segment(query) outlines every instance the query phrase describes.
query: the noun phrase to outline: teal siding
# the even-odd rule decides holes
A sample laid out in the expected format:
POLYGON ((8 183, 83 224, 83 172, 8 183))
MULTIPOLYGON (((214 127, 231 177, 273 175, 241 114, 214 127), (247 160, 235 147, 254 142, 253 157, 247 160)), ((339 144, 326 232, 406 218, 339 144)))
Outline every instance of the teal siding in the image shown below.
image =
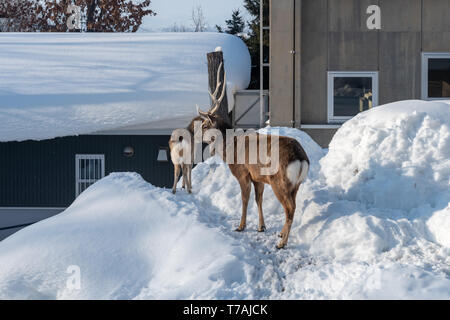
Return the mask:
POLYGON ((160 147, 168 147, 169 136, 114 136, 88 135, 90 136, 67 137, 41 141, 32 141, 0 143, 0 207, 66 207, 72 203, 75 198, 75 154, 105 154, 105 174, 107 175, 112 172, 138 172, 147 181, 157 186, 164 187, 170 187, 173 182, 173 165, 169 162, 157 162, 157 155, 160 147), (127 146, 132 146, 135 151, 134 157, 128 158, 123 155, 123 149, 127 146))

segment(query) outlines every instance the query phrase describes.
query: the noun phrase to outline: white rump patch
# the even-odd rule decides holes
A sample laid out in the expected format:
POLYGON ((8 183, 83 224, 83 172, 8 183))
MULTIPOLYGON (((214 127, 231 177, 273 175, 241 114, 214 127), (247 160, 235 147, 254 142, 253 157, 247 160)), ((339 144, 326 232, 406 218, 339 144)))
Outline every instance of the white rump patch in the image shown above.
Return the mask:
POLYGON ((292 185, 296 185, 302 182, 306 179, 309 169, 309 167, 308 162, 304 160, 300 162, 300 160, 295 160, 289 164, 286 170, 286 174, 288 179, 291 183, 292 185))
POLYGON ((190 145, 187 141, 183 140, 184 141, 174 143, 171 150, 171 158, 173 163, 177 165, 187 164, 191 164, 192 163, 190 145), (183 156, 179 156, 181 151, 182 151, 183 156))
POLYGON ((303 160, 301 163, 301 171, 299 181, 299 183, 301 183, 306 180, 309 170, 309 165, 307 161, 303 160))

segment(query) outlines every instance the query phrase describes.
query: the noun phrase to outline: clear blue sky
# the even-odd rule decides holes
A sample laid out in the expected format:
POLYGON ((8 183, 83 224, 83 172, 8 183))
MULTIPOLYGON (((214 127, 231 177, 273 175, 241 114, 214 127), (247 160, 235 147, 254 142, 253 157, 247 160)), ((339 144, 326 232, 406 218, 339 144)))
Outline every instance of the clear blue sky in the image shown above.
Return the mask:
POLYGON ((151 17, 147 17, 144 22, 144 28, 149 31, 157 31, 171 26, 175 23, 191 27, 191 9, 201 4, 203 12, 209 27, 213 27, 218 24, 223 26, 225 20, 230 18, 232 11, 239 7, 246 17, 247 15, 246 11, 243 5, 244 0, 151 0, 151 8, 157 12, 157 16, 151 17))

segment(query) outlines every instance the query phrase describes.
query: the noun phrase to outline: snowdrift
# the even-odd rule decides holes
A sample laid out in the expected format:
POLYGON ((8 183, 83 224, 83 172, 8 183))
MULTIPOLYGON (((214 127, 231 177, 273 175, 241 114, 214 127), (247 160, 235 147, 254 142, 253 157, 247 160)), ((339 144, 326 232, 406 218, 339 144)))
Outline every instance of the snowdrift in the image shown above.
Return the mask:
POLYGON ((450 218, 448 174, 449 118, 448 103, 407 101, 375 108, 352 119, 339 130, 328 151, 322 149, 304 132, 286 128, 267 128, 260 131, 290 136, 300 140, 312 162, 308 180, 301 186, 297 198, 297 210, 287 250, 276 250, 277 236, 284 222, 284 214, 270 187, 266 186, 264 196, 264 209, 267 231, 263 234, 256 232, 258 220, 255 202, 250 200, 247 231, 239 234, 233 231, 240 221, 241 203, 239 186, 226 165, 212 157, 193 170, 193 196, 181 191, 174 196, 169 191, 153 187, 134 174, 113 174, 89 188, 62 214, 22 230, 0 243, 0 298, 127 298, 288 299, 450 299, 450 218), (80 265, 82 281, 81 291, 66 289, 67 269, 70 265, 80 265), (408 189, 414 199, 409 202, 403 189, 408 189))
POLYGON ((436 206, 449 200, 450 154, 450 105, 445 102, 429 102, 412 100, 380 106, 369 112, 362 113, 343 125, 331 142, 327 156, 321 162, 322 171, 329 186, 338 188, 346 199, 361 201, 372 207, 410 210, 426 203, 436 206))
POLYGON ((233 106, 233 90, 246 89, 250 80, 251 61, 247 46, 237 37, 216 33, 104 34, 0 34, 0 41, 0 133, 0 141, 40 140, 62 136, 84 134, 138 125, 140 129, 170 129, 183 126, 197 113, 194 105, 209 106, 208 83, 206 53, 213 51, 219 46, 223 49, 228 82, 229 107, 233 106))
POLYGON ((192 204, 174 196, 167 190, 162 190, 146 183, 138 174, 112 174, 96 184, 77 199, 69 209, 54 218, 43 221, 26 229, 3 241, 0 260, 0 299, 14 298, 39 299, 128 299, 136 298, 157 299, 178 299, 218 297, 227 297, 234 286, 246 280, 246 266, 236 257, 242 254, 236 242, 197 222, 198 209, 192 204), (70 276, 70 266, 77 266, 80 270, 82 291, 65 286, 70 276))

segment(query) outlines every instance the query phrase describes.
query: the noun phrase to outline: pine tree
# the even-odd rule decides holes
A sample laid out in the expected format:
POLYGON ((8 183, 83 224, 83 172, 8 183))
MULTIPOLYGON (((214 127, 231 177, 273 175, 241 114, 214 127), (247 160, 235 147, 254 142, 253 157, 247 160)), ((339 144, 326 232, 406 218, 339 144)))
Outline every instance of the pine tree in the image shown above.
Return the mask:
POLYGON ((0 16, 7 19, 8 27, 21 32, 29 31, 52 32, 65 32, 69 30, 66 24, 67 20, 70 15, 67 11, 68 5, 75 5, 81 7, 82 23, 81 30, 76 31, 89 32, 136 32, 142 23, 142 19, 146 16, 156 14, 149 8, 151 0, 23 0, 19 1, 13 0, 3 0, 0 4, 0 16))
POLYGON ((242 17, 239 9, 232 11, 232 15, 231 19, 226 20, 225 22, 227 26, 226 33, 234 35, 241 35, 243 32, 245 27, 245 23, 243 18, 242 17))

